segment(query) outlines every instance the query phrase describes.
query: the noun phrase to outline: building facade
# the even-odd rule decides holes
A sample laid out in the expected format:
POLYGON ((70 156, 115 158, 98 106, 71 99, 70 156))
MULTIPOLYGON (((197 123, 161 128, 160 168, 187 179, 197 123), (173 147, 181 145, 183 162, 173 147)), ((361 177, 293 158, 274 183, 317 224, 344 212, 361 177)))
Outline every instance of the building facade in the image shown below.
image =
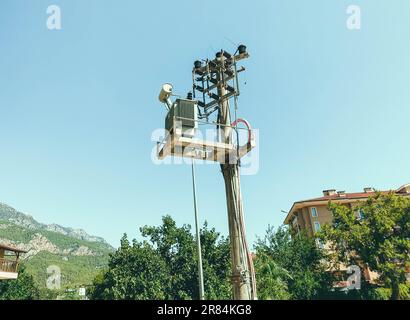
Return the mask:
MULTIPOLYGON (((355 211, 358 219, 360 219, 362 214, 359 210, 354 210, 355 208, 360 202, 365 201, 370 197, 376 195, 374 188, 364 188, 362 192, 351 193, 347 193, 343 191, 337 191, 333 189, 329 190, 324 190, 322 197, 295 202, 286 217, 284 223, 287 225, 297 234, 301 232, 306 232, 308 236, 312 237, 320 230, 323 225, 332 223, 333 216, 331 211, 328 208, 329 201, 348 206, 355 211)), ((410 183, 395 190, 387 191, 381 191, 382 194, 388 194, 389 192, 393 192, 401 196, 410 197, 410 183)), ((379 275, 366 268, 364 274, 367 280, 376 281, 379 275)), ((339 271, 346 271, 346 266, 341 266, 339 271)), ((410 270, 407 276, 410 281, 410 270)))
MULTIPOLYGON (((304 230, 308 235, 313 237, 315 233, 319 231, 323 225, 331 223, 333 218, 332 214, 328 209, 328 205, 329 201, 340 204, 346 205, 353 209, 362 201, 366 201, 370 197, 376 194, 375 190, 372 188, 364 188, 362 192, 351 193, 347 193, 343 191, 329 190, 324 190, 322 197, 295 202, 286 217, 284 224, 289 225, 296 234, 304 230)), ((410 197, 410 183, 392 191, 393 191, 398 195, 410 197)), ((357 211, 356 214, 359 219, 361 215, 361 212, 357 211)), ((387 194, 391 191, 381 191, 382 194, 387 194)))

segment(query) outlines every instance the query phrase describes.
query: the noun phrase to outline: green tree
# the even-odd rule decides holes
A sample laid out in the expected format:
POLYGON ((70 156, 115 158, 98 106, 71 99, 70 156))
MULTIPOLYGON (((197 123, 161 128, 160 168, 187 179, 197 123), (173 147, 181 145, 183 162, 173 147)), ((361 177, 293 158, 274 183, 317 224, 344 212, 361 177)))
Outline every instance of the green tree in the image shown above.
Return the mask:
POLYGON ((130 244, 125 235, 121 241, 121 248, 112 255, 109 264, 108 270, 97 276, 94 281, 94 285, 91 291, 91 296, 95 298, 106 299, 133 299, 137 300, 152 299, 165 299, 163 287, 167 282, 165 274, 166 269, 164 263, 154 249, 146 243, 136 243, 130 244))
POLYGON ((18 279, 14 280, 4 280, 0 281, 0 300, 34 300, 39 299, 39 290, 36 286, 32 276, 24 270, 26 269, 22 264, 20 267, 18 279))
POLYGON ((258 240, 255 247, 257 259, 256 260, 256 266, 259 294, 262 298, 271 298, 276 299, 289 298, 298 300, 303 299, 315 299, 324 298, 330 293, 333 282, 333 277, 331 273, 327 272, 328 265, 324 262, 325 252, 317 246, 315 239, 310 238, 303 234, 295 235, 292 237, 291 233, 285 226, 275 231, 272 227, 269 227, 264 238, 258 240), (281 291, 276 291, 272 288, 277 288, 281 291))
POLYGON ((391 288, 391 299, 397 299, 408 296, 408 286, 406 286, 406 272, 410 267, 409 257, 410 251, 410 200, 392 193, 385 195, 379 193, 360 204, 354 209, 347 206, 329 203, 329 207, 333 214, 333 224, 324 227, 321 233, 322 240, 327 242, 335 253, 336 263, 354 264, 363 267, 368 267, 379 274, 381 283, 391 288))
MULTIPOLYGON (((164 216, 162 225, 158 227, 144 226, 140 231, 145 240, 141 242, 133 240, 131 245, 125 235, 121 242, 121 246, 110 258, 108 269, 97 276, 91 289, 91 298, 98 299, 197 299, 199 295, 198 288, 198 278, 196 244, 189 225, 177 227, 175 221, 169 216, 164 216)), ((230 297, 231 291, 229 280, 229 242, 213 229, 209 229, 205 223, 201 231, 201 236, 205 284, 206 299, 226 299, 230 297)))
POLYGON ((257 273, 257 279, 258 299, 263 300, 289 300, 291 296, 288 289, 288 285, 287 280, 292 279, 292 278, 288 271, 281 267, 274 261, 272 257, 260 251, 255 260, 255 269, 257 273))

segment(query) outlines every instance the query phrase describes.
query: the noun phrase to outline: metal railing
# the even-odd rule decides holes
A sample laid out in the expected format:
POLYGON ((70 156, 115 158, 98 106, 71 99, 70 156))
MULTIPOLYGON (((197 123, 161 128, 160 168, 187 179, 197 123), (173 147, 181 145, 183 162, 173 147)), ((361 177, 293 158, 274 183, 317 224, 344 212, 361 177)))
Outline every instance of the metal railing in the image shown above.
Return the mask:
POLYGON ((18 268, 18 263, 19 262, 6 259, 0 258, 0 271, 16 273, 18 268))

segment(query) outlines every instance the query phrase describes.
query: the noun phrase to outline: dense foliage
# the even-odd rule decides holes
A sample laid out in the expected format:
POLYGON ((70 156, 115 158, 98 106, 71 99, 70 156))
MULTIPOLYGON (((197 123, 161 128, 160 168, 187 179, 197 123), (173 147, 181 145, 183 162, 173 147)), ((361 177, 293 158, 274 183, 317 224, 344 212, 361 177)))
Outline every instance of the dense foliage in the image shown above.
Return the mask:
POLYGON ((37 286, 42 290, 46 288, 46 280, 51 275, 47 273, 47 268, 50 266, 58 266, 61 271, 61 286, 63 290, 83 286, 90 285, 95 277, 108 263, 108 253, 104 255, 88 256, 65 256, 44 251, 41 251, 26 261, 26 270, 32 275, 37 286))
MULTIPOLYGON (((197 263, 195 242, 189 226, 177 227, 171 216, 163 217, 163 224, 159 227, 143 227, 141 232, 145 240, 141 242, 134 240, 130 243, 126 236, 122 238, 120 250, 111 255, 108 269, 97 276, 91 291, 91 299, 198 299, 197 263)), ((326 264, 323 264, 324 252, 316 246, 315 240, 302 235, 292 238, 290 232, 285 228, 281 228, 276 231, 269 227, 265 238, 257 242, 255 265, 257 274, 259 299, 304 299, 323 298, 331 291, 333 277, 326 269, 326 264)), ((229 242, 216 232, 205 225, 201 231, 205 281, 206 299, 231 299, 229 242)))
POLYGON ((258 294, 260 299, 314 299, 325 298, 330 294, 333 282, 332 274, 327 271, 328 266, 325 262, 325 252, 317 246, 315 240, 308 237, 302 234, 292 237, 291 233, 287 228, 283 227, 275 231, 273 228, 269 227, 264 238, 258 240, 255 247, 256 253, 256 266, 258 285, 258 294))
POLYGON ((6 280, 0 281, 0 300, 32 300, 39 299, 40 293, 34 282, 33 278, 30 274, 26 272, 25 267, 21 266, 19 271, 19 275, 18 279, 14 280, 6 280))
POLYGON ((409 298, 409 288, 406 284, 406 272, 410 267, 410 199, 399 196, 392 193, 385 195, 380 193, 353 208, 347 206, 330 203, 329 207, 333 214, 333 224, 324 227, 321 236, 331 247, 332 251, 337 253, 335 257, 336 263, 355 264, 363 268, 368 267, 373 271, 378 273, 380 277, 380 284, 391 289, 391 299, 409 298))
MULTIPOLYGON (((141 233, 145 240, 141 242, 133 240, 131 244, 125 235, 121 241, 121 246, 110 258, 108 269, 96 277, 91 293, 91 298, 96 299, 197 299, 199 295, 198 290, 198 277, 196 243, 188 225, 177 227, 175 221, 169 216, 165 216, 161 227, 141 227, 141 233)), ((223 238, 213 229, 209 229, 205 223, 201 231, 206 299, 228 299, 232 296, 229 281, 230 268, 229 263, 229 245, 227 239, 223 238)))
MULTIPOLYGON (((410 267, 409 258, 410 240, 410 200, 393 194, 378 195, 354 207, 329 203, 329 207, 333 214, 333 224, 324 227, 318 235, 326 250, 318 245, 318 240, 303 234, 292 235, 286 226, 276 230, 269 227, 264 237, 256 242, 254 249, 254 257, 259 299, 301 300, 310 299, 409 299, 409 287, 406 283, 406 272, 410 267), (378 284, 363 282, 360 290, 339 291, 334 288, 335 281, 340 279, 340 274, 330 271, 342 264, 347 265, 355 264, 363 268, 368 267, 380 275, 378 284)), ((61 266, 63 282, 84 285, 94 276, 93 285, 87 290, 90 299, 178 299, 197 299, 199 295, 196 242, 189 225, 178 226, 170 216, 165 216, 158 227, 146 226, 140 229, 143 241, 129 240, 126 235, 122 238, 120 248, 109 256, 108 267, 100 256, 69 257, 68 261, 57 255, 42 252, 27 260, 27 267, 22 269, 18 280, 0 282, 0 299, 79 298, 73 290, 50 291, 44 288, 47 275, 44 271, 50 264, 61 266)), ((230 279, 231 270, 229 240, 205 224, 201 230, 201 237, 206 299, 228 299, 232 297, 230 279)))

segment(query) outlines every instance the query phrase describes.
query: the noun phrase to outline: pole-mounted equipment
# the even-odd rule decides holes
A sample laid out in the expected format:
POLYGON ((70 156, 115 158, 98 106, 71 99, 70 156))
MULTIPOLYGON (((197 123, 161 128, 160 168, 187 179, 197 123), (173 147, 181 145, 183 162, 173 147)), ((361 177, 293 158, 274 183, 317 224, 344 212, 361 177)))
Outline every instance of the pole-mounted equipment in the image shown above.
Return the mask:
POLYGON ((255 139, 251 126, 246 120, 237 117, 237 98, 240 94, 238 74, 246 70, 243 66, 238 67, 237 63, 249 57, 246 46, 241 44, 233 55, 223 50, 216 53, 215 59, 195 60, 192 72, 192 93, 189 93, 187 99, 177 99, 174 103, 170 99, 172 92, 172 85, 167 84, 163 86, 160 96, 160 101, 167 105, 168 112, 165 123, 166 133, 164 139, 157 144, 158 159, 163 159, 168 155, 219 162, 225 183, 226 197, 228 213, 229 231, 231 250, 233 297, 239 300, 250 300, 257 299, 255 274, 252 255, 246 240, 240 178, 240 159, 248 153, 256 146, 255 139), (210 125, 217 128, 216 140, 211 140, 196 138, 199 125, 210 125), (247 130, 247 141, 244 145, 239 144, 239 130, 247 130), (246 129, 237 127, 240 122, 246 125, 246 129), (234 112, 232 117, 230 103, 234 103, 234 112))

